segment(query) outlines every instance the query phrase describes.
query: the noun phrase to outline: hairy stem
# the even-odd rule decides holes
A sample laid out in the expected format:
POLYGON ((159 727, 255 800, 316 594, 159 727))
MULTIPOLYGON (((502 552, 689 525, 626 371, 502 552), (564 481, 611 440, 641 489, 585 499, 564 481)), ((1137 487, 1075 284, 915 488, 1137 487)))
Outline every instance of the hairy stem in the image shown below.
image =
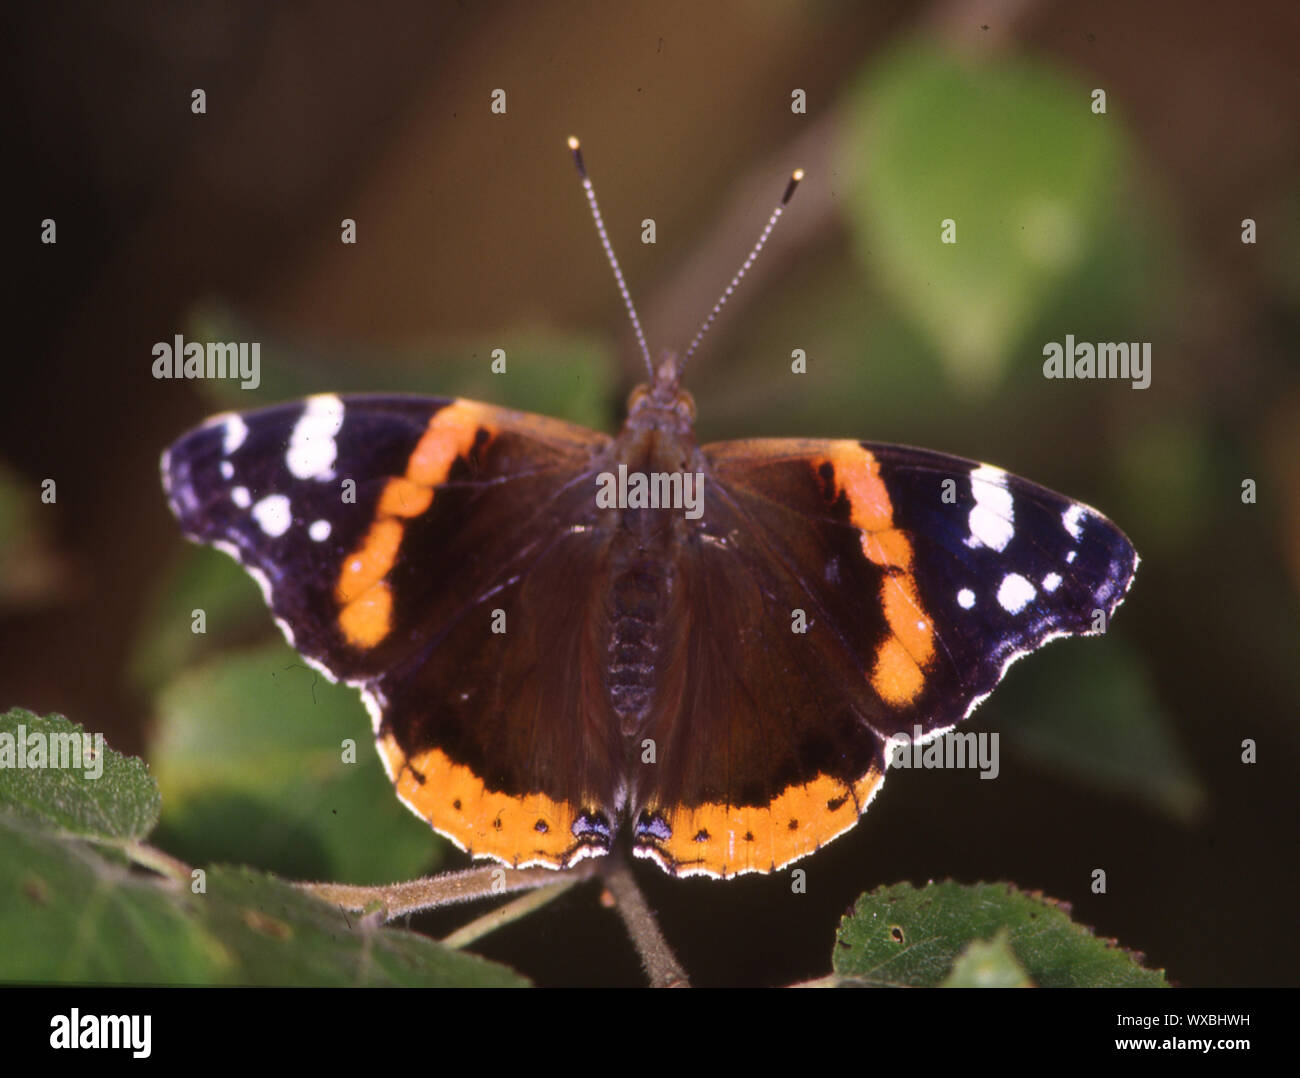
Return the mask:
POLYGON ((414 913, 517 891, 533 890, 560 882, 575 883, 593 874, 590 862, 584 862, 562 873, 543 868, 513 869, 500 866, 488 866, 441 874, 405 882, 373 887, 319 882, 302 882, 294 884, 299 888, 346 909, 362 911, 378 907, 386 921, 414 913))
POLYGON ((603 874, 609 891, 614 897, 616 907, 638 952, 652 987, 689 987, 689 979, 666 940, 652 911, 646 901, 628 866, 622 859, 617 859, 603 874))

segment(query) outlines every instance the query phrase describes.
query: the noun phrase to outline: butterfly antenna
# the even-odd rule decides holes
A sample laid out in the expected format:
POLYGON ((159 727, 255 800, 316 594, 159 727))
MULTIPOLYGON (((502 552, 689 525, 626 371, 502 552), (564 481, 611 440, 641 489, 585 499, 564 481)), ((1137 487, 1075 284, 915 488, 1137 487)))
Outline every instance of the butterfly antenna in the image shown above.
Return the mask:
POLYGON ((578 139, 570 135, 568 142, 602 245, 615 277, 617 285, 629 315, 635 335, 652 381, 656 374, 640 321, 616 256, 611 245, 596 198, 593 185, 586 171, 578 139))
POLYGON ((792 174, 780 202, 775 208, 761 234, 741 266, 703 323, 684 355, 679 365, 679 375, 719 313, 754 262, 767 241, 798 185, 805 175, 803 169, 796 169, 792 174))

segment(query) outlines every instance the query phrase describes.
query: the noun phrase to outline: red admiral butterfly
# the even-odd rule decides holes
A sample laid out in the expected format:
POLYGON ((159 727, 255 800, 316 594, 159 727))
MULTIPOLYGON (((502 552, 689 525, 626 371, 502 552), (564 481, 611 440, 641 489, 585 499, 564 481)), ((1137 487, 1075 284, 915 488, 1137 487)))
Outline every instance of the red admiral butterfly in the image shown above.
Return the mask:
MULTIPOLYGON (((573 156, 652 377, 632 393, 623 429, 615 438, 560 421, 459 399, 328 395, 251 412, 218 416, 178 440, 162 458, 163 486, 186 535, 232 554, 261 582, 270 609, 293 645, 327 674, 359 687, 372 717, 380 754, 403 802, 464 850, 514 865, 560 868, 609 851, 619 834, 671 874, 724 877, 779 869, 850 829, 880 790, 893 734, 919 726, 930 739, 962 720, 994 689, 1011 662, 1058 636, 1091 634, 1114 613, 1131 583, 1139 559, 1126 537, 1097 511, 991 466, 920 449, 851 440, 759 439, 696 445, 695 408, 673 355, 652 366, 575 141, 573 156)), ((797 172, 754 250, 701 330, 707 327, 766 239, 799 179, 797 172)))

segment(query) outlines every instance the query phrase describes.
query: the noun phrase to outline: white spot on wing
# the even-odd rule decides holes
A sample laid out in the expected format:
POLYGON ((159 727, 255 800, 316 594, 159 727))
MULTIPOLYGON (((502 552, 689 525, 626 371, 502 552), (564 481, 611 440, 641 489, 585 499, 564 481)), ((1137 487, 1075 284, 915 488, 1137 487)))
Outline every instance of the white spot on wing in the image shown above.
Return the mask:
POLYGON ((1045 590, 1050 593, 1055 591, 1062 581, 1062 577, 1058 574, 1054 572, 1050 572, 1043 578, 1042 585, 1045 590))
POLYGON ((230 480, 234 474, 234 469, 232 464, 227 460, 222 460, 219 465, 219 470, 223 479, 230 480))
POLYGON ((251 503, 251 495, 247 488, 243 486, 237 486, 231 490, 231 500, 239 509, 247 509, 251 503))
POLYGON ((972 495, 976 503, 969 513, 970 538, 966 540, 967 546, 974 548, 980 545, 1002 552, 1014 536, 1014 509, 1012 496, 1006 485, 1006 473, 1001 469, 988 465, 982 465, 971 472, 972 495))
POLYGON ((1078 504, 1071 504, 1062 515, 1062 522, 1065 529, 1075 541, 1081 540, 1083 534, 1082 521, 1086 514, 1085 508, 1078 504))
POLYGON ((1002 579, 997 595, 997 601, 1007 612, 1015 614, 1019 612, 1036 597, 1037 592, 1033 585, 1024 577, 1015 573, 1010 573, 1002 579))
POLYGON ((272 494, 258 501, 252 508, 252 514, 265 534, 275 539, 284 534, 293 522, 289 498, 282 494, 272 494))
MULTIPOLYGON (((1049 632, 1037 639, 1032 647, 1012 650, 1005 654, 1002 659, 997 679, 993 683, 994 688, 999 683, 1014 663, 1053 640, 1074 635, 1067 630, 1049 632)), ((992 688, 988 691, 972 698, 965 711, 963 718, 968 718, 992 692, 992 688)), ((1120 596, 1116 605, 1120 604, 1131 587, 1141 559, 1133 552, 1134 563, 1124 590, 1124 595, 1120 596)), ((931 736, 938 737, 954 728, 955 724, 944 727, 939 727, 931 731, 931 736)), ((1077 551, 1069 551, 1066 562, 1074 562, 1077 551)), ((1090 631, 1083 635, 1093 635, 1090 631)))
POLYGON ((248 433, 248 427, 240 416, 233 414, 226 418, 223 424, 223 454, 228 456, 234 453, 244 442, 248 433))
POLYGON ((344 404, 336 395, 327 394, 310 397, 303 412, 294 427, 285 459, 286 468, 297 478, 323 480, 333 478, 333 466, 338 453, 335 439, 343 424, 344 404))
POLYGON ((327 539, 331 533, 332 528, 330 522, 324 519, 318 519, 310 525, 308 533, 311 539, 317 542, 321 542, 327 539))
POLYGON ((957 594, 957 602, 962 608, 967 610, 972 609, 975 604, 976 598, 974 592, 968 588, 962 588, 957 594))

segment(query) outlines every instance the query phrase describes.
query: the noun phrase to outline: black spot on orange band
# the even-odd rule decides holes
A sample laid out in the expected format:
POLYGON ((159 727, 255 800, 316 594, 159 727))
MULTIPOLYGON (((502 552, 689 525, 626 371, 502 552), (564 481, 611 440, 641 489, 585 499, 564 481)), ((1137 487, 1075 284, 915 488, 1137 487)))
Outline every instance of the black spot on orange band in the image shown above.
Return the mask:
POLYGON ((708 803, 691 808, 647 805, 640 818, 648 823, 637 827, 637 845, 643 856, 653 857, 668 871, 684 875, 703 874, 725 878, 747 872, 768 873, 809 854, 852 827, 884 778, 881 772, 873 766, 864 777, 851 784, 823 774, 807 783, 789 786, 767 806, 734 806, 721 803, 708 803))
POLYGON ((609 829, 589 826, 592 812, 567 801, 556 800, 539 793, 516 796, 492 790, 469 767, 456 763, 439 749, 427 749, 408 758, 391 733, 382 733, 378 740, 380 755, 402 801, 460 848, 475 856, 488 856, 517 867, 536 865, 562 869, 593 849, 607 850, 609 829), (417 782, 413 774, 417 770, 427 777, 427 783, 417 782))

